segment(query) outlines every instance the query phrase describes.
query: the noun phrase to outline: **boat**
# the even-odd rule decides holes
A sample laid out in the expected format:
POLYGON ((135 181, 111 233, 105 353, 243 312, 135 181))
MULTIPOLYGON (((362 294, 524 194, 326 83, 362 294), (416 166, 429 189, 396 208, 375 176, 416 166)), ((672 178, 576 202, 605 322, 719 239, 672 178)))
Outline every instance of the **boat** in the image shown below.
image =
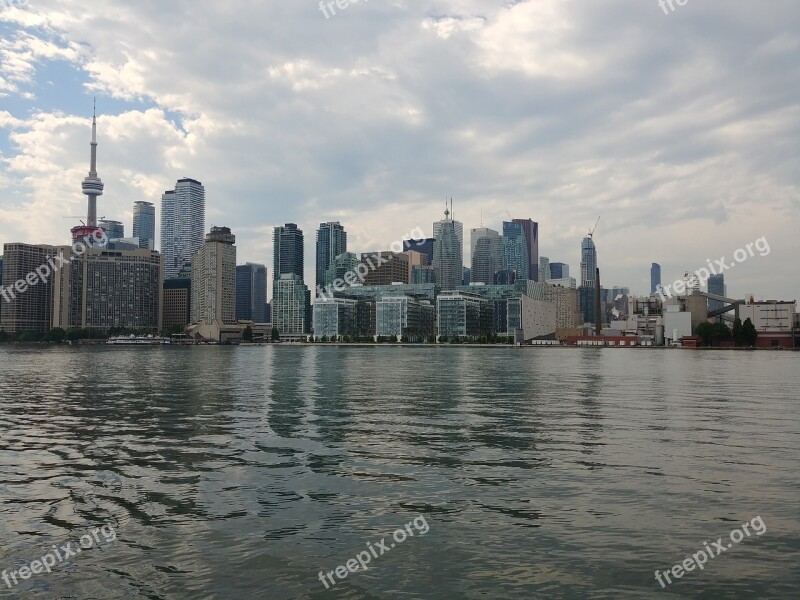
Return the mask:
POLYGON ((139 336, 132 334, 128 336, 118 336, 110 337, 105 344, 112 345, 147 345, 151 346, 156 345, 162 345, 171 344, 170 338, 160 337, 154 337, 153 335, 139 336))

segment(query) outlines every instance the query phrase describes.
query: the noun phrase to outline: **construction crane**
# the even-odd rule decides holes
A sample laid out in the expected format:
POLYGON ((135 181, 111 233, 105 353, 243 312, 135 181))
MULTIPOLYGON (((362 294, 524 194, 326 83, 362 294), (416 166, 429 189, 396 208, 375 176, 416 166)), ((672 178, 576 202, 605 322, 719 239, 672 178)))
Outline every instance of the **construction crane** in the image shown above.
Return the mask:
POLYGON ((588 236, 589 238, 593 238, 593 235, 598 225, 601 218, 601 215, 597 220, 593 228, 588 232, 588 236))

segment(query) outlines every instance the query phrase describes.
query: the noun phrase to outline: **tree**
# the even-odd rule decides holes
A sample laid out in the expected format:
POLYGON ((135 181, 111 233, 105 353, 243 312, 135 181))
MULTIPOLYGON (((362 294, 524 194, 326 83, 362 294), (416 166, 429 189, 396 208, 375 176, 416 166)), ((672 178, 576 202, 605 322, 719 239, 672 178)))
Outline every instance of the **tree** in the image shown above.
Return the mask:
POLYGON ((713 324, 713 335, 715 339, 722 340, 727 340, 731 338, 731 330, 723 323, 718 322, 713 324))
POLYGON ((755 327, 750 318, 747 318, 742 326, 742 335, 744 340, 748 347, 754 347, 758 336, 758 333, 755 327))
POLYGON ((280 340, 280 336, 279 331, 277 327, 273 327, 272 330, 271 334, 271 338, 273 342, 276 342, 280 340))
POLYGON ((66 331, 59 327, 53 329, 46 335, 46 340, 59 344, 63 343, 66 338, 66 331))
POLYGON ((696 334, 703 339, 703 345, 710 346, 714 333, 714 327, 710 322, 704 321, 697 326, 696 334))
POLYGON ((244 342, 252 342, 253 340, 253 332, 252 327, 249 325, 244 329, 242 338, 244 342))
POLYGON ((732 334, 734 341, 737 346, 744 344, 744 339, 741 320, 738 316, 734 321, 732 334))

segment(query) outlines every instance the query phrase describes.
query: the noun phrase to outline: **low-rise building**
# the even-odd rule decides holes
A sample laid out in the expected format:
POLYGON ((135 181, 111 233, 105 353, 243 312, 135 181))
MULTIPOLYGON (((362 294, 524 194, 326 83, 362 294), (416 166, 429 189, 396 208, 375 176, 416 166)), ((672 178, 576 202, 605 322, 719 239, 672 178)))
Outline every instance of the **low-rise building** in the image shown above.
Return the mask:
POLYGON ((315 339, 320 339, 324 337, 328 339, 354 335, 357 331, 356 323, 357 317, 357 300, 342 298, 336 298, 320 297, 313 306, 313 329, 315 339))
POLYGON ((400 296, 385 296, 376 302, 376 326, 375 335, 387 337, 405 337, 411 342, 422 341, 434 334, 435 326, 435 310, 433 305, 428 301, 416 299, 412 297, 399 295, 400 296))

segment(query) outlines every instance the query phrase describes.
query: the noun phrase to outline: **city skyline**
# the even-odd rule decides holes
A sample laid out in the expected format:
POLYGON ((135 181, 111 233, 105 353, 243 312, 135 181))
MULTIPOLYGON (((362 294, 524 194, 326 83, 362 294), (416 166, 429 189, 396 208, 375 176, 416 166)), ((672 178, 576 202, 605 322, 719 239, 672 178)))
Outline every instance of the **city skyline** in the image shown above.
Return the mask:
MULTIPOLYGON (((800 245, 790 227, 797 217, 798 185, 794 119, 797 95, 783 85, 797 67, 787 40, 800 8, 782 4, 771 13, 780 27, 766 27, 755 6, 733 2, 721 7, 688 7, 668 17, 651 6, 588 7, 552 2, 521 2, 489 8, 443 2, 432 18, 428 1, 405 7, 364 4, 329 21, 319 18, 314 6, 292 5, 278 16, 276 7, 198 4, 195 9, 220 24, 202 44, 206 51, 228 41, 227 32, 239 32, 227 58, 243 66, 234 72, 190 49, 184 34, 160 39, 166 59, 153 62, 140 35, 181 14, 175 7, 109 6, 108 16, 78 15, 43 0, 0 15, 9 32, 8 63, 0 67, 9 86, 0 115, 0 173, 6 192, 0 204, 0 242, 62 243, 63 216, 85 214, 86 200, 75 187, 86 175, 87 124, 96 94, 101 155, 99 170, 106 188, 98 207, 99 215, 131 224, 133 202, 143 200, 158 203, 161 192, 179 177, 198 177, 209 189, 207 225, 227 225, 237 232, 242 259, 271 265, 271 228, 292 221, 309 234, 321 222, 342 221, 354 252, 375 251, 400 232, 430 223, 443 196, 456 198, 458 219, 471 229, 482 224, 497 229, 508 214, 534 217, 542 228, 541 253, 576 267, 580 260, 575 242, 602 212, 604 218, 597 236, 606 282, 648 292, 650 262, 660 262, 666 282, 765 235, 776 250, 768 259, 743 264, 729 278, 730 294, 785 298, 799 295, 790 274, 800 245), (300 45, 275 34, 282 27, 304 24, 313 43, 300 45), (355 28, 363 44, 334 56, 322 49, 353 34, 355 28), (407 56, 385 50, 398 34, 410 40, 407 56), (597 24, 603 25, 614 52, 598 53, 597 24), (424 69, 423 85, 416 87, 404 74, 412 64, 424 69), (703 36, 693 20, 720 27, 718 36, 703 36), (185 83, 177 93, 165 72, 181 72, 185 83), (262 24, 257 38, 246 26, 249 21, 262 24), (133 50, 125 58, 117 55, 120 42, 133 50), (690 42, 674 52, 675 36, 690 42), (342 151, 341 139, 359 139, 342 151), (452 86, 433 85, 447 75, 452 86)), ((312 281, 313 249, 306 245, 304 280, 312 281)))

